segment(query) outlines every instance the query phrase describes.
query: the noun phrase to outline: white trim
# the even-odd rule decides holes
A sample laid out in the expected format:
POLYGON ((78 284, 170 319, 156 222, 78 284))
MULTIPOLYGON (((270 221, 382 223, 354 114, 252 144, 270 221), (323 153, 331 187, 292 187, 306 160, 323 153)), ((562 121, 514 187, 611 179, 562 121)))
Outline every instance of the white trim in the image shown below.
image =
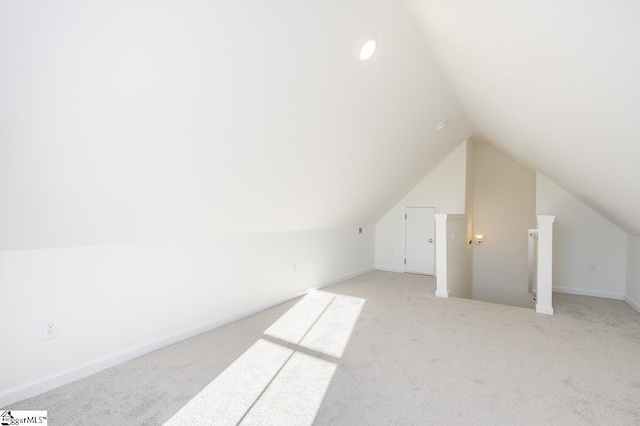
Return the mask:
POLYGON ((436 244, 435 251, 436 271, 438 271, 436 279, 436 290, 435 295, 438 297, 448 298, 449 294, 448 287, 448 268, 447 263, 448 259, 447 254, 448 250, 447 249, 448 240, 447 231, 447 214, 435 214, 435 242, 436 244))
POLYGON ((537 245, 536 278, 536 312, 553 315, 552 299, 553 269, 553 223, 555 216, 546 215, 540 215, 537 217, 538 223, 538 241, 537 245))
MULTIPOLYGON (((309 289, 320 289, 358 276, 374 270, 374 266, 369 266, 369 267, 347 274, 338 277, 330 281, 313 286, 309 287, 309 289)), ((301 296, 307 293, 308 289, 300 291, 298 295, 291 297, 286 298, 286 299, 270 305, 264 308, 258 310, 257 312, 261 311, 293 299, 297 297, 301 296)), ((245 315, 247 316, 251 315, 256 312, 245 315)))
POLYGON ((538 223, 554 223, 555 217, 555 215, 537 215, 537 219, 538 223))
POLYGON ((627 295, 625 293, 623 300, 638 312, 640 313, 640 303, 639 303, 627 295))
POLYGON ((461 220, 465 220, 467 215, 463 214, 455 214, 443 213, 439 213, 441 214, 436 214, 438 215, 443 219, 447 221, 461 220))
POLYGON ((391 266, 384 266, 376 265, 375 268, 375 270, 385 271, 388 272, 405 273, 404 268, 405 267, 400 268, 391 266))
POLYGON ((427 205, 421 204, 408 204, 406 205, 405 206, 405 214, 407 208, 433 208, 435 209, 435 213, 438 214, 439 210, 439 204, 431 204, 427 205))
POLYGON ((100 358, 67 370, 40 378, 0 392, 0 407, 4 407, 51 390, 99 372, 145 354, 217 328, 304 295, 311 289, 320 289, 374 270, 373 266, 338 277, 330 281, 306 288, 274 299, 258 306, 206 322, 197 326, 188 328, 100 358))
POLYGON ((604 292, 596 290, 584 289, 568 287, 557 286, 553 286, 553 292, 563 293, 568 294, 580 295, 613 299, 619 300, 623 300, 625 296, 623 294, 607 292, 604 292))
POLYGON ((449 291, 436 290, 435 295, 436 297, 447 298, 449 297, 450 293, 449 291))
POLYGON ((554 311, 553 307, 547 306, 542 306, 538 304, 537 303, 535 309, 536 313, 551 315, 555 314, 554 313, 554 311))

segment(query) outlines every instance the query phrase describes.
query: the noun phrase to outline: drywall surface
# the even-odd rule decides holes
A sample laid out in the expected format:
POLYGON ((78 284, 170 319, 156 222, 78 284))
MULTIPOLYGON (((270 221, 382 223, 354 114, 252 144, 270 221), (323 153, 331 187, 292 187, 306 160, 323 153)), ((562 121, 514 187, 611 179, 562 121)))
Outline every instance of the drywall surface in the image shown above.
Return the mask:
POLYGON ((417 185, 400 201, 379 220, 376 225, 375 250, 375 264, 377 269, 399 272, 404 272, 405 234, 405 222, 404 217, 406 207, 436 207, 436 213, 465 214, 465 191, 467 142, 465 141, 417 185))
POLYGON ((640 35, 640 2, 634 0, 610 2, 598 1, 544 1, 408 0, 425 28, 426 37, 441 67, 467 111, 476 134, 530 169, 540 171, 629 233, 640 236, 640 199, 637 188, 640 178, 636 141, 640 140, 637 112, 640 108, 640 58, 638 54, 640 35))
POLYGON ((628 237, 627 233, 582 202, 538 171, 536 178, 536 208, 537 214, 555 215, 553 250, 553 291, 619 299, 623 298, 625 291, 628 237))
POLYGON ((626 278, 626 290, 624 299, 640 313, 640 238, 629 234, 628 241, 627 263, 626 278))
POLYGON ((535 184, 535 175, 519 166, 489 145, 483 143, 475 145, 475 161, 474 220, 474 234, 484 234, 484 242, 478 247, 474 242, 473 265, 473 299, 516 306, 534 308, 533 300, 528 291, 528 229, 536 227, 535 184))
POLYGON ((185 1, 81 2, 70 0, 24 2, 0 1, 0 198, 2 205, 0 251, 121 243, 145 240, 341 228, 375 222, 472 132, 467 119, 431 54, 419 26, 403 2, 366 0, 283 2, 275 0, 219 2, 185 1), (370 61, 360 62, 356 53, 373 31, 378 39, 378 49, 370 61), (447 131, 437 132, 436 125, 448 119, 447 131))
POLYGON ((0 283, 3 302, 3 319, 0 323, 0 335, 12 350, 0 350, 0 406, 49 389, 70 380, 89 374, 145 352, 211 328, 295 296, 309 288, 373 269, 373 232, 357 233, 357 228, 347 228, 223 237, 215 239, 174 240, 95 246, 4 252, 4 279, 0 283), (59 337, 41 341, 41 319, 55 319, 58 323, 59 337))

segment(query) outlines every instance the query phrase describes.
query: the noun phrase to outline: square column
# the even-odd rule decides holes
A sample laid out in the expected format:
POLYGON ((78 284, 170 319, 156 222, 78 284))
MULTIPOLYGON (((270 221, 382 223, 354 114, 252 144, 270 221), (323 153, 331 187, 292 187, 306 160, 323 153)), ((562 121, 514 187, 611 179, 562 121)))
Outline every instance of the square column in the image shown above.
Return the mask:
POLYGON ((536 312, 544 314, 553 315, 552 296, 552 263, 553 241, 553 223, 556 217, 552 215, 538 215, 538 239, 537 272, 537 289, 536 312))

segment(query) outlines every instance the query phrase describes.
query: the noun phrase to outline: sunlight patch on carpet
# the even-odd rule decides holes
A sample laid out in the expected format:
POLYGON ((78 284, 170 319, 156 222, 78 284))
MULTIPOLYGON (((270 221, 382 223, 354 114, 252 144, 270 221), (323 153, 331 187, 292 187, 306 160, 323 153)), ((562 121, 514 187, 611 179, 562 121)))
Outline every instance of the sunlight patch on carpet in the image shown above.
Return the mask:
POLYGON ((361 311, 365 303, 365 299, 355 297, 340 295, 336 295, 333 301, 300 343, 300 346, 321 352, 328 355, 338 358, 342 357, 350 338, 361 311))
MULTIPOLYGON (((312 425, 337 368, 337 364, 264 340, 260 339, 164 424, 164 426, 199 425, 312 425)), ((338 358, 342 357, 366 300, 317 290, 312 290, 266 330, 263 334, 309 349, 338 358)))
POLYGON ((291 426, 312 425, 337 367, 336 364, 301 353, 297 351, 286 364, 243 420, 240 425, 291 426))
POLYGON ((167 426, 194 425, 237 425, 245 414, 290 357, 294 351, 279 345, 260 339, 234 362, 186 405, 163 425, 167 426))
POLYGON ((298 344, 318 318, 332 301, 336 295, 335 294, 322 291, 312 290, 267 329, 264 333, 269 336, 277 338, 293 344, 298 344))

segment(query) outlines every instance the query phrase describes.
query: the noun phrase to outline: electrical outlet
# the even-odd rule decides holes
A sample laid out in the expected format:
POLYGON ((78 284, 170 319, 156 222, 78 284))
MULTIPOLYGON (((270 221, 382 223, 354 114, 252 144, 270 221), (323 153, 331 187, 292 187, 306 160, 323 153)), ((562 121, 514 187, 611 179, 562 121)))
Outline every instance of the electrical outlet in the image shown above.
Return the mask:
POLYGON ((41 328, 42 340, 46 340, 58 337, 58 325, 57 321, 53 320, 42 320, 41 328))
POLYGON ((297 265, 295 262, 293 265, 292 263, 292 268, 293 272, 297 272, 297 265))

